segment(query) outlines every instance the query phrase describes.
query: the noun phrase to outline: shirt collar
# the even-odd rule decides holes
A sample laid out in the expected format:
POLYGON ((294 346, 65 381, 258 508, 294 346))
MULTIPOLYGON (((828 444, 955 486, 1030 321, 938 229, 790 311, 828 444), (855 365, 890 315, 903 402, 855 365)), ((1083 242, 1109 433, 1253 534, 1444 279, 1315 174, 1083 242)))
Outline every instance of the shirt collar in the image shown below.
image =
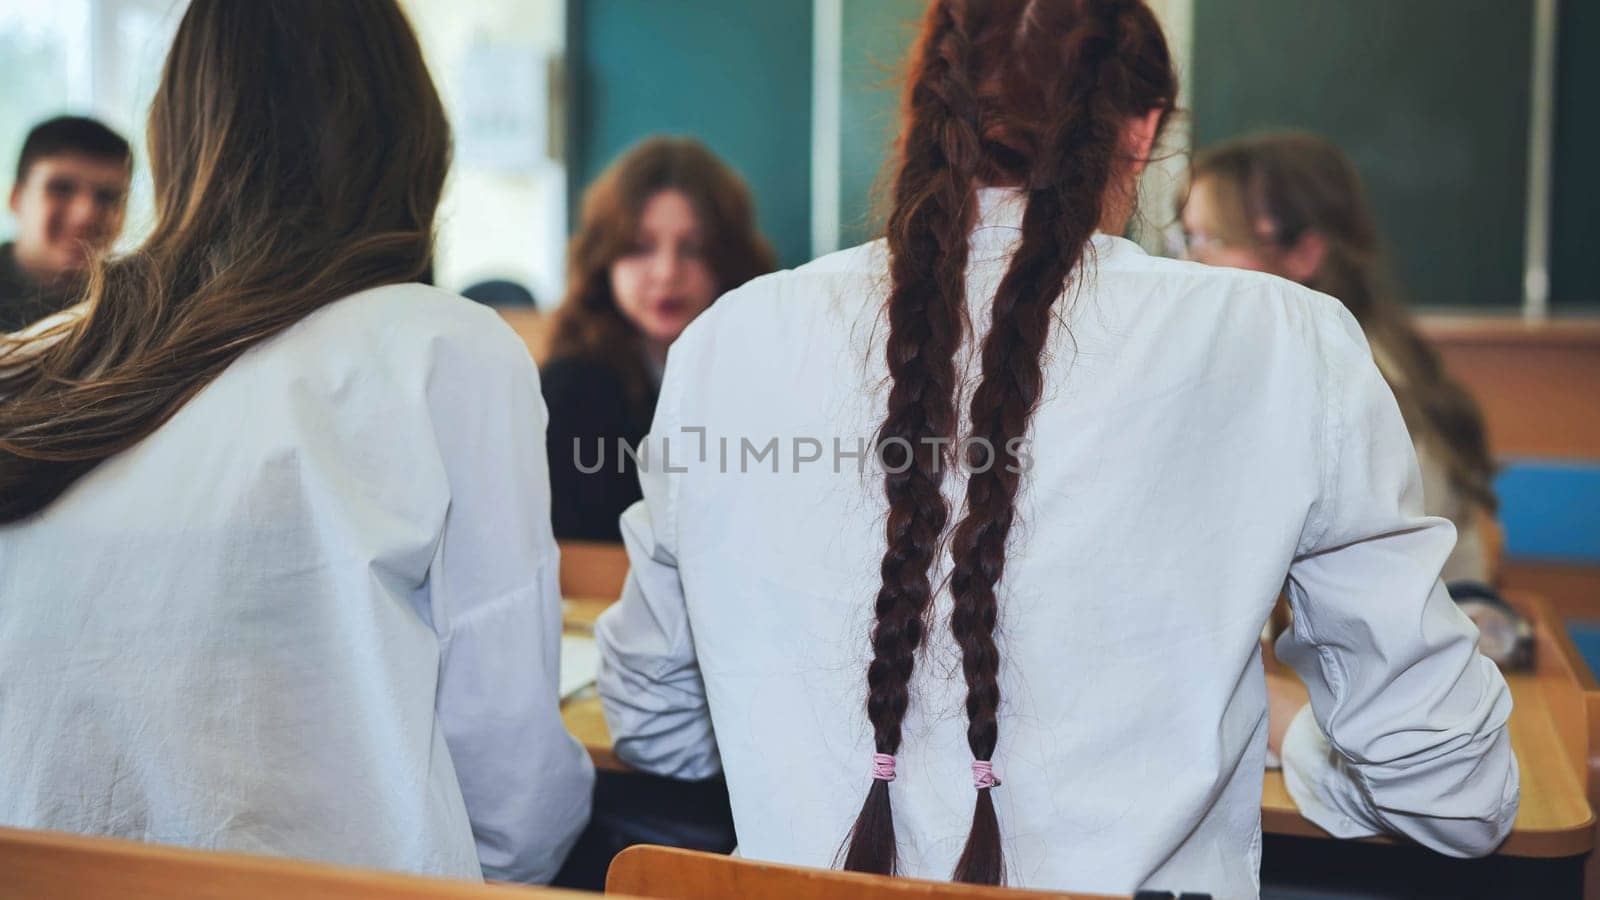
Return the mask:
MULTIPOLYGON (((974 242, 996 249, 1008 249, 1018 239, 1027 205, 1027 195, 1022 189, 1002 187, 984 187, 977 190, 978 214, 972 237, 974 242)), ((1138 244, 1120 237, 1097 231, 1091 236, 1099 257, 1113 251, 1132 250, 1143 255, 1144 251, 1138 244)))
POLYGON ((977 189, 978 213, 976 229, 1001 228, 1020 230, 1027 205, 1027 198, 1025 193, 1019 189, 999 187, 985 187, 977 189))

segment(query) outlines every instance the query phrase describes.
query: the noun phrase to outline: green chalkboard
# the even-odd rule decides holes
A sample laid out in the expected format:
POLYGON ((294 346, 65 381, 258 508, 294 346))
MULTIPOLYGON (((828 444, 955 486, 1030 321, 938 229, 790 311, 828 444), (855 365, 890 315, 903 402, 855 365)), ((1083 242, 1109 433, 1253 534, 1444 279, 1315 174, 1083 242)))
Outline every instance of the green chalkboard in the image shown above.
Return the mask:
POLYGON ((873 214, 873 190, 892 151, 898 128, 898 105, 908 53, 915 40, 926 3, 922 0, 842 0, 840 130, 840 245, 849 246, 876 237, 880 230, 873 214))
MULTIPOLYGON (((1319 131, 1342 144, 1360 166, 1394 255, 1397 272, 1415 301, 1440 306, 1515 308, 1520 302, 1524 247, 1533 4, 1507 0, 1194 0, 1190 114, 1198 146, 1257 130, 1293 127, 1319 131)), ((1552 307, 1557 310, 1591 311, 1600 300, 1600 167, 1592 163, 1600 138, 1600 55, 1586 50, 1600 42, 1600 2, 1565 1, 1560 7, 1552 250, 1552 307)), ((895 138, 903 68, 925 5, 921 0, 842 0, 840 226, 843 246, 877 235, 873 201, 895 138)))
POLYGON ((572 208, 576 208, 583 190, 616 155, 641 138, 654 133, 693 135, 729 161, 749 182, 754 192, 760 224, 787 266, 809 260, 812 63, 812 0, 582 0, 568 4, 568 42, 573 103, 568 166, 572 208))
POLYGON ((1195 0, 1191 82, 1195 146, 1259 130, 1292 127, 1320 132, 1345 148, 1362 172, 1394 256, 1398 273, 1415 302, 1439 306, 1514 307, 1521 301, 1524 252, 1533 3, 1512 0, 1195 0))

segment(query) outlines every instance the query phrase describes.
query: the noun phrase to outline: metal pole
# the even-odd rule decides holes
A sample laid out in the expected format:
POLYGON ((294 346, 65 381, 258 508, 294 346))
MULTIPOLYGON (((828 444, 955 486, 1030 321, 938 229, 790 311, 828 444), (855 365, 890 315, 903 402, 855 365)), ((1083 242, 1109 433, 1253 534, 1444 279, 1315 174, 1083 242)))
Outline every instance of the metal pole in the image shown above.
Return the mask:
POLYGON ((1555 87, 1558 15, 1558 0, 1535 0, 1533 37, 1525 248, 1522 309, 1524 318, 1531 321, 1545 320, 1549 315, 1551 198, 1553 167, 1555 87))

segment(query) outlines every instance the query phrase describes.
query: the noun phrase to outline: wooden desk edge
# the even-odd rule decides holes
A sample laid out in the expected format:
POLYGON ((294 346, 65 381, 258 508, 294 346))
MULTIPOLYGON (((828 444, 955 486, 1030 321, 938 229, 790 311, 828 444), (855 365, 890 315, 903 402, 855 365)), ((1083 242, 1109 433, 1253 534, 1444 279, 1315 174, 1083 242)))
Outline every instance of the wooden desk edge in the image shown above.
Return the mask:
MULTIPOLYGON (((526 896, 576 898, 594 895, 541 886, 468 881, 427 874, 375 869, 297 858, 47 830, 0 827, 0 869, 24 880, 17 896, 30 895, 26 885, 48 883, 50 893, 37 896, 115 896, 95 873, 104 866, 122 885, 143 896, 153 896, 136 888, 181 875, 192 883, 187 896, 270 896, 430 898, 438 900, 526 896), (5 865, 25 857, 28 870, 19 875, 5 865), (70 880, 87 871, 89 880, 80 884, 70 880)), ((8 881, 0 895, 13 896, 6 888, 17 888, 8 881)))

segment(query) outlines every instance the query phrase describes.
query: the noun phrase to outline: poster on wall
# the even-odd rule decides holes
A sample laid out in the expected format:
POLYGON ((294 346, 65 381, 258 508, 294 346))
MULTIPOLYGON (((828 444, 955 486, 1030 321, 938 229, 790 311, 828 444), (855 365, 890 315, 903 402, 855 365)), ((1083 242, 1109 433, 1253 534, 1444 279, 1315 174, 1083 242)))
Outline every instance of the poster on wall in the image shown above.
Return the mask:
POLYGON ((533 44, 479 39, 461 59, 460 95, 454 101, 457 160, 470 166, 506 172, 529 172, 546 162, 548 106, 548 65, 541 50, 533 44))

